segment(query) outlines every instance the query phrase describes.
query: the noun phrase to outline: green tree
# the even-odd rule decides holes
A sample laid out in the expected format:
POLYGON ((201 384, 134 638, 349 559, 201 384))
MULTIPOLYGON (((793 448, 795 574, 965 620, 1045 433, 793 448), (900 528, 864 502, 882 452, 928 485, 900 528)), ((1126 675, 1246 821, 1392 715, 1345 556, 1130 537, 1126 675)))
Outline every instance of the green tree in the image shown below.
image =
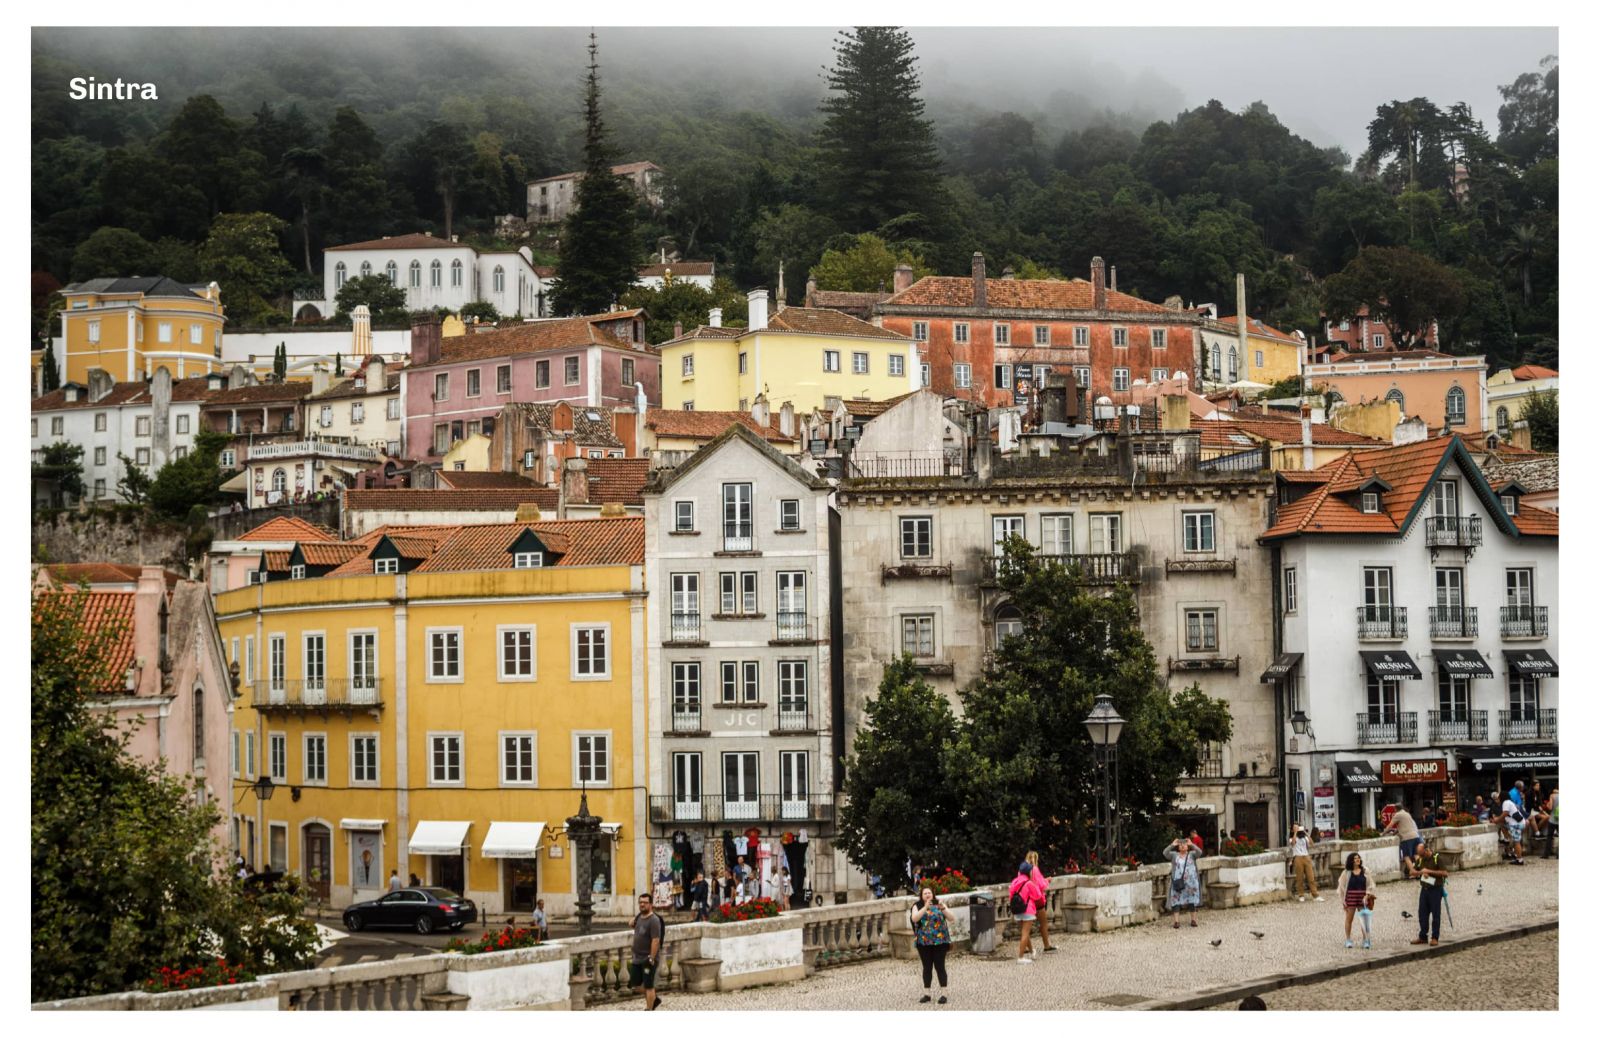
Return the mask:
POLYGON ((201 267, 219 283, 230 321, 242 325, 257 324, 280 311, 272 300, 287 289, 293 269, 279 250, 278 236, 289 227, 282 219, 265 212, 223 213, 217 217, 200 251, 201 267))
POLYGON ((118 495, 131 504, 140 504, 146 501, 150 490, 152 479, 146 469, 124 453, 118 452, 117 458, 123 465, 124 474, 118 481, 116 488, 118 495))
POLYGON ((1520 418, 1528 423, 1531 445, 1534 450, 1550 453, 1558 453, 1559 431, 1559 408, 1558 391, 1552 390, 1547 392, 1537 391, 1530 394, 1523 404, 1520 418))
POLYGON ((36 481, 47 481, 54 483, 53 502, 56 507, 81 498, 84 492, 82 456, 83 446, 63 440, 58 440, 44 447, 41 453, 41 460, 32 465, 32 478, 36 481))
POLYGON ((643 308, 647 312, 646 339, 654 345, 672 339, 675 325, 680 324, 687 330, 708 323, 710 309, 717 306, 723 308, 725 324, 744 299, 726 278, 716 278, 710 291, 694 283, 680 280, 660 287, 635 286, 622 295, 621 304, 627 308, 643 308))
POLYGON ((336 110, 330 123, 323 153, 327 190, 323 200, 325 205, 324 232, 331 243, 346 243, 371 238, 389 231, 395 221, 389 187, 383 164, 384 149, 377 135, 353 107, 343 106, 336 110))
POLYGON ((1501 266, 1514 268, 1519 276, 1523 307, 1532 306, 1534 290, 1533 270, 1542 242, 1538 229, 1530 223, 1521 223, 1512 228, 1512 237, 1498 258, 1501 266))
POLYGON ((101 227, 82 242, 73 253, 71 275, 72 281, 84 281, 95 278, 145 276, 163 273, 155 268, 153 245, 134 231, 119 227, 101 227))
POLYGON ((875 234, 865 233, 854 236, 853 242, 846 247, 827 249, 810 272, 819 289, 846 291, 886 291, 892 288, 894 267, 903 263, 912 266, 914 279, 933 273, 912 251, 906 249, 896 250, 875 234))
POLYGON ((403 318, 408 311, 405 290, 380 273, 348 278, 335 294, 336 317, 348 320, 357 306, 366 304, 373 322, 403 318))
POLYGON ((1366 248, 1340 272, 1328 278, 1324 285, 1324 307, 1329 318, 1335 321, 1354 319, 1365 306, 1372 317, 1386 324, 1392 332, 1395 349, 1408 349, 1423 341, 1433 321, 1449 322, 1461 312, 1466 302, 1460 280, 1451 269, 1419 253, 1403 247, 1387 248, 1366 248))
MULTIPOLYGON (((803 205, 785 202, 774 209, 764 209, 749 230, 755 244, 754 265, 760 279, 774 278, 781 264, 786 271, 798 273, 811 268, 820 257, 827 240, 837 232, 837 225, 829 218, 803 205)), ((803 281, 801 277, 795 276, 786 280, 786 292, 793 296, 789 286, 803 281)))
POLYGON ((274 353, 273 374, 273 381, 281 383, 285 380, 287 372, 287 356, 285 344, 281 343, 275 349, 274 353))
POLYGON ((1323 270, 1341 269, 1367 245, 1396 245, 1404 232, 1394 199, 1381 185, 1344 176, 1334 184, 1318 191, 1313 198, 1309 228, 1317 258, 1323 270))
POLYGON ((41 391, 47 393, 59 388, 61 380, 58 362, 55 355, 53 344, 53 340, 47 340, 41 360, 41 391))
POLYGON ((1540 61, 1541 73, 1523 73, 1510 84, 1498 88, 1504 102, 1498 110, 1499 131, 1498 146, 1526 167, 1542 159, 1555 158, 1558 153, 1558 61, 1553 54, 1540 61))
POLYGON ((458 314, 463 321, 476 320, 480 322, 497 323, 503 318, 491 302, 483 301, 475 301, 463 305, 458 314))
POLYGON ((557 278, 551 301, 556 315, 571 315, 604 312, 636 279, 639 254, 635 216, 636 198, 630 186, 612 172, 614 156, 601 114, 596 37, 591 33, 585 99, 584 171, 575 191, 576 209, 568 217, 561 239, 557 278))
POLYGON ((158 470, 148 485, 147 493, 149 506, 158 513, 174 519, 185 519, 195 505, 208 505, 215 500, 225 475, 220 469, 219 456, 228 441, 226 435, 203 429, 196 435, 192 449, 183 457, 170 460, 158 470))
POLYGON ((911 34, 899 28, 867 26, 839 33, 834 46, 835 63, 825 76, 830 94, 819 105, 825 121, 818 134, 820 187, 827 204, 821 207, 850 232, 875 231, 894 220, 915 214, 926 221, 935 218, 943 208, 940 163, 932 122, 926 118, 911 34))

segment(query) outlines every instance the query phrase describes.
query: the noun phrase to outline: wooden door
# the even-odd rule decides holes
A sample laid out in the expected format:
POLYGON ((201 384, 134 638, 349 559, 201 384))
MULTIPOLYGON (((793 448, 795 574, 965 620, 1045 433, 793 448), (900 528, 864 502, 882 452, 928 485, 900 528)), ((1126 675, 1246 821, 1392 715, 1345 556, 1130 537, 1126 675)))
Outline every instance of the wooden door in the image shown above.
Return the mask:
POLYGON ((330 892, 331 874, 331 837, 327 827, 319 823, 307 826, 304 833, 303 875, 306 883, 320 899, 327 900, 330 892))
POLYGON ((1264 847, 1270 846, 1268 827, 1268 804, 1257 802, 1235 802, 1234 812, 1236 828, 1241 836, 1257 841, 1264 847))

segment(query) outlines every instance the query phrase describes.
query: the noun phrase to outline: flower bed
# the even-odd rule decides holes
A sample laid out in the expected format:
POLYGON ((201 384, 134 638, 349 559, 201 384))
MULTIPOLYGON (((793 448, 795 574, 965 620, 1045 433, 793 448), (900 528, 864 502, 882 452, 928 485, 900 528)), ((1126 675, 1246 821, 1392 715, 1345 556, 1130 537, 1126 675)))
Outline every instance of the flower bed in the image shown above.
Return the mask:
POLYGON ((1123 857, 1102 862, 1095 854, 1091 854, 1082 866, 1076 859, 1069 858, 1063 874, 1079 874, 1093 876, 1131 871, 1140 867, 1141 863, 1131 854, 1123 857))
POLYGON ((1381 831, 1375 828, 1359 825, 1352 825, 1340 831, 1340 838, 1346 840, 1366 840, 1378 838, 1382 835, 1381 831))
POLYGON ((1450 815, 1440 823, 1442 827, 1457 828, 1462 828, 1479 824, 1478 819, 1470 813, 1464 812, 1458 812, 1450 815))
POLYGON ((940 896, 971 891, 973 886, 964 873, 957 869, 950 869, 937 876, 924 876, 919 886, 918 895, 922 886, 931 889, 935 895, 940 896))
POLYGON ((1225 840, 1221 845, 1219 853, 1226 857, 1244 857, 1264 853, 1266 849, 1262 844, 1247 837, 1225 840))
POLYGON ((783 911, 777 901, 766 897, 760 897, 738 904, 724 903, 709 914, 709 922, 716 924, 730 923, 777 917, 783 911))
POLYGON ((161 967, 157 975, 144 983, 143 991, 155 993, 230 985, 253 981, 254 975, 219 958, 204 965, 182 970, 171 967, 161 967))
POLYGON ((464 938, 454 938, 445 945, 445 951, 454 951, 469 955, 480 954, 536 946, 540 944, 537 932, 529 928, 507 926, 502 931, 487 931, 477 938, 470 941, 464 938))

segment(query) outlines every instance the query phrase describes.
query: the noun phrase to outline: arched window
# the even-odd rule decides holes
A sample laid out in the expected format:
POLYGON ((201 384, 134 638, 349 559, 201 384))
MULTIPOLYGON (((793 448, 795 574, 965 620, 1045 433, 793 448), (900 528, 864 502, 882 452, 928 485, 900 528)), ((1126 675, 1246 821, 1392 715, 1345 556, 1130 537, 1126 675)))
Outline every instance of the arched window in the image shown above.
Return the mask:
POLYGON ((1008 637, 1021 634, 1023 624, 1021 611, 1016 607, 1008 603, 1001 606, 996 610, 994 617, 994 639, 996 648, 1000 648, 1008 637))
POLYGON ((1499 406, 1496 412, 1496 428, 1498 433, 1503 437, 1510 434, 1510 422, 1508 408, 1504 406, 1499 406))
POLYGON ((1454 386, 1447 393, 1445 403, 1446 417, 1446 425, 1465 424, 1466 420, 1466 394, 1459 386, 1454 386))
POLYGON ((347 268, 342 261, 337 263, 334 270, 336 290, 344 285, 347 278, 347 268))
POLYGON ((361 264, 360 271, 360 277, 368 277, 372 275, 372 266, 370 262, 365 261, 361 264))
POLYGON ((1397 388, 1393 388, 1385 395, 1385 400, 1392 401, 1398 405, 1403 413, 1405 408, 1405 398, 1403 393, 1397 388))
POLYGON ((1220 381, 1222 377, 1221 358, 1221 353, 1220 346, 1215 343, 1210 346, 1210 364, 1211 378, 1215 380, 1220 381))
POLYGON ((417 288, 421 288, 421 265, 419 260, 413 260, 409 267, 409 287, 417 288))
POLYGON ((437 288, 442 286, 442 266, 439 260, 433 260, 430 269, 430 287, 437 288))
POLYGON ((205 761, 205 745, 204 690, 202 686, 197 685, 193 691, 192 711, 193 717, 193 759, 196 764, 205 761))
POLYGON ((1236 346, 1230 345, 1228 349, 1227 368, 1227 381, 1231 383, 1238 380, 1238 354, 1236 346))
POLYGON ((271 479, 271 490, 281 493, 287 491, 287 475, 285 469, 281 468, 274 469, 271 479))
POLYGON ((459 287, 462 285, 462 276, 463 266, 461 261, 458 259, 453 261, 451 268, 451 287, 459 287))
POLYGON ((396 263, 392 260, 387 263, 385 270, 385 275, 392 285, 398 285, 398 268, 396 263))
POLYGON ((505 273, 502 266, 497 265, 494 269, 493 276, 493 291, 497 294, 503 294, 505 290, 505 273))

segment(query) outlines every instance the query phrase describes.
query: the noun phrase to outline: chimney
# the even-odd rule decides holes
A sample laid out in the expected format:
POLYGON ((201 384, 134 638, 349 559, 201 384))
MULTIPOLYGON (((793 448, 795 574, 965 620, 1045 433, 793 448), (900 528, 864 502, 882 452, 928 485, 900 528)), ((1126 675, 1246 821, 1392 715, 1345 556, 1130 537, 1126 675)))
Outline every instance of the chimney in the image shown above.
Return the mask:
MULTIPOLYGON (((154 695, 160 692, 161 620, 161 608, 166 599, 166 582, 163 568, 158 565, 143 565, 140 570, 134 594, 133 623, 132 638, 134 650, 137 685, 131 691, 139 695, 154 695)), ((124 675, 113 675, 113 680, 120 680, 124 675)))
POLYGON ((257 384, 254 373, 239 365, 235 365, 228 375, 227 389, 234 389, 257 384))
POLYGON ((1106 306, 1106 266, 1102 257, 1094 256, 1091 262, 1091 279, 1093 295, 1092 305, 1094 310, 1104 310, 1106 306))
POLYGON ((87 377, 88 401, 93 402, 99 401, 111 392, 115 383, 110 373, 99 367, 89 369, 87 377))
POLYGON ((764 428, 768 426, 770 421, 770 407, 765 393, 760 393, 752 402, 750 414, 753 421, 758 425, 764 428))
POLYGON ((674 324, 673 337, 675 339, 681 338, 683 334, 683 325, 681 321, 676 321, 674 324))
MULTIPOLYGON (((1309 470, 1316 468, 1311 426, 1312 409, 1309 404, 1302 404, 1301 411, 1301 421, 1302 469, 1309 470)), ((1242 275, 1239 283, 1242 285, 1242 275)))
POLYGON ((974 464, 976 477, 981 481, 986 482, 992 478, 992 443, 990 435, 990 418, 987 409, 976 412, 975 419, 974 464))
POLYGON ((1248 322, 1246 303, 1245 275, 1241 272, 1236 274, 1236 308, 1238 323, 1238 342, 1240 354, 1240 359, 1244 372, 1248 373, 1249 369, 1248 330, 1247 326, 1248 322))
POLYGON ((723 312, 721 307, 712 307, 709 312, 709 327, 718 328, 722 327, 722 320, 723 312))
POLYGON ((359 304, 352 312, 352 353, 356 356, 364 356, 371 354, 372 342, 371 321, 370 308, 365 304, 359 304))
POLYGON ((330 377, 329 373, 323 366, 318 366, 313 369, 311 378, 312 392, 314 394, 323 392, 329 387, 330 377))
POLYGON ((792 437, 795 432, 795 411, 791 401, 785 401, 779 411, 779 430, 786 436, 792 437))
POLYGON ((1015 270, 1012 266, 1008 265, 1002 269, 1002 280, 1015 280, 1016 275, 1015 270))
POLYGON ((1161 427, 1163 431, 1183 431, 1191 428, 1191 416, 1187 391, 1160 396, 1161 409, 1160 414, 1161 427))
POLYGON ((778 276, 776 298, 776 312, 781 313, 786 307, 786 293, 784 277, 784 268, 783 261, 780 259, 778 267, 778 276))
POLYGON ((907 290, 912 285, 914 272, 912 267, 903 263, 894 267, 893 282, 893 292, 898 294, 907 290))
POLYGON ((581 458, 567 458, 564 463, 559 491, 559 518, 567 519, 566 510, 568 506, 578 504, 587 504, 589 500, 589 486, 586 461, 581 458))
POLYGON ((1116 266, 1111 265, 1109 275, 1109 288, 1111 292, 1117 292, 1117 279, 1116 266))
POLYGON ((810 307, 815 305, 814 299, 817 289, 816 281, 814 277, 808 277, 806 284, 805 306, 810 307))
POLYGON ((751 290, 748 294, 748 314, 747 327, 753 331, 766 329, 768 322, 768 294, 764 287, 751 290))
POLYGON ((372 357, 365 367, 366 392, 370 395, 384 392, 386 388, 386 364, 382 355, 372 357))
POLYGON ((541 515, 539 507, 536 502, 526 502, 518 505, 515 515, 514 521, 518 523, 526 523, 537 522, 541 520, 541 515))
POLYGON ((441 336, 440 317, 432 311, 424 311, 415 315, 412 320, 410 348, 411 363, 413 366, 435 362, 440 358, 441 336))
POLYGON ((972 260, 973 307, 979 309, 985 309, 987 305, 985 262, 982 252, 974 252, 972 260))

